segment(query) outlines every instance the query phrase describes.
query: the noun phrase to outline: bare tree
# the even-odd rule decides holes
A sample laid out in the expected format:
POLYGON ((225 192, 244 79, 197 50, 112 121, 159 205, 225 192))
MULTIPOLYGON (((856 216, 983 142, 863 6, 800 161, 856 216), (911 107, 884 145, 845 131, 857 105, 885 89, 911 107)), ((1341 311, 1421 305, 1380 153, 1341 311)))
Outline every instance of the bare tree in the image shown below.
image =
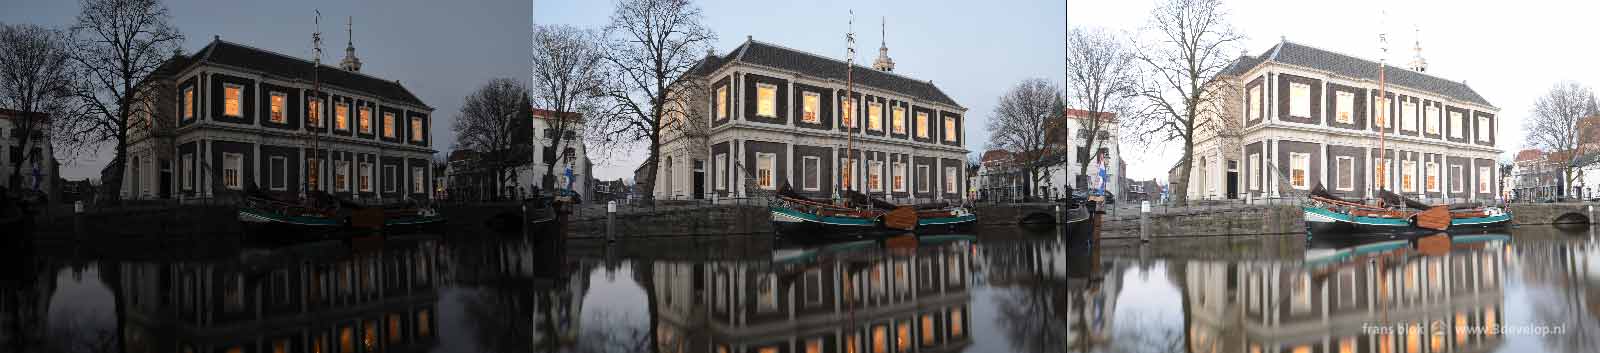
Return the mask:
POLYGON ((1232 62, 1229 54, 1242 38, 1226 20, 1227 13, 1222 7, 1221 0, 1164 0, 1152 13, 1148 30, 1150 39, 1137 47, 1134 56, 1143 65, 1145 76, 1137 89, 1146 106, 1125 126, 1134 126, 1127 136, 1147 145, 1172 141, 1181 141, 1183 157, 1178 164, 1178 174, 1170 181, 1175 203, 1186 203, 1193 151, 1198 131, 1223 131, 1222 124, 1235 119, 1203 119, 1207 116, 1220 116, 1226 111, 1224 107, 1228 90, 1216 86, 1230 84, 1228 80, 1212 80, 1232 62))
MULTIPOLYGON (((1600 143, 1600 141, 1586 141, 1582 119, 1600 114, 1597 108, 1597 99, 1592 89, 1576 81, 1563 81, 1554 85, 1536 101, 1530 119, 1525 121, 1526 139, 1530 146, 1548 151, 1548 162, 1562 171, 1564 185, 1574 185, 1582 175, 1581 170, 1573 165, 1587 152, 1597 152, 1579 149, 1586 143, 1600 143)), ((1566 194, 1566 189, 1560 194, 1566 194)))
POLYGON ((465 98, 461 110, 454 123, 453 130, 456 134, 456 149, 469 149, 481 152, 480 167, 491 172, 495 181, 495 195, 505 195, 505 186, 516 179, 515 168, 525 164, 531 159, 529 123, 532 114, 528 89, 520 82, 506 78, 498 78, 490 81, 465 98))
MULTIPOLYGON (((1075 30, 1069 35, 1068 70, 1069 86, 1078 88, 1077 92, 1070 92, 1069 104, 1090 112, 1079 119, 1078 130, 1083 142, 1082 151, 1098 151, 1098 136, 1114 127, 1114 121, 1100 118, 1122 115, 1131 110, 1132 99, 1137 91, 1135 72, 1136 66, 1133 54, 1123 42, 1110 32, 1097 28, 1075 30)), ((1078 175, 1086 175, 1088 171, 1088 162, 1080 161, 1078 175)))
POLYGON ((672 116, 689 116, 686 104, 672 104, 674 85, 697 65, 716 39, 715 34, 701 24, 703 16, 699 8, 686 0, 619 0, 606 34, 608 42, 603 56, 610 76, 619 80, 603 89, 612 103, 604 119, 590 119, 600 130, 600 138, 612 142, 637 141, 649 143, 649 157, 646 161, 646 172, 638 183, 653 188, 656 184, 656 163, 659 159, 662 134, 672 116))
MULTIPOLYGON (((534 107, 554 112, 547 120, 550 129, 559 132, 548 140, 550 150, 559 151, 572 142, 564 132, 580 127, 582 113, 594 114, 600 101, 604 80, 602 68, 602 52, 598 36, 594 31, 563 25, 536 25, 533 34, 533 69, 532 100, 534 107)), ((545 177, 541 182, 542 188, 553 188, 555 163, 547 163, 545 177)))
MULTIPOLYGON (((11 118, 13 136, 20 136, 18 144, 12 147, 24 151, 33 151, 41 143, 49 143, 42 138, 45 131, 50 130, 50 120, 53 115, 58 120, 70 114, 70 89, 72 82, 68 60, 68 45, 65 34, 61 31, 33 25, 20 24, 16 25, 0 25, 0 107, 20 111, 11 118)), ((11 160, 13 173, 7 177, 6 185, 13 190, 21 189, 24 159, 38 164, 51 157, 29 152, 11 160)))
POLYGON ((137 93, 151 82, 147 79, 169 58, 180 50, 184 37, 170 23, 170 16, 159 0, 82 0, 77 22, 71 29, 72 43, 70 59, 78 76, 73 93, 81 104, 84 113, 62 123, 66 141, 76 147, 100 148, 105 141, 115 143, 115 157, 102 173, 102 199, 115 199, 120 189, 126 157, 130 117, 155 113, 147 110, 150 105, 138 104, 137 93))
POLYGON ((1047 168, 1051 157, 1062 152, 1052 145, 1049 136, 1053 122, 1064 110, 1063 94, 1060 87, 1042 78, 1024 79, 1001 96, 988 125, 990 133, 990 146, 1012 152, 1014 165, 1028 175, 1024 184, 1028 195, 1037 195, 1035 184, 1050 177, 1047 168))

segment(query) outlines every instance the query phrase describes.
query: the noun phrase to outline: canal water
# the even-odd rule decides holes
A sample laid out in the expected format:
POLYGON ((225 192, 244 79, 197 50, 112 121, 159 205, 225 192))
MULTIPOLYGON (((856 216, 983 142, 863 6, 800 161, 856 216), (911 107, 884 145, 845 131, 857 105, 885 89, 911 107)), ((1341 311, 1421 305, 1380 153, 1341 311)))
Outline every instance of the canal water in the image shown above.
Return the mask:
POLYGON ((1309 239, 1303 235, 1291 235, 1162 239, 1145 245, 1135 241, 1107 240, 1096 246, 1069 246, 1067 352, 1600 352, 1600 243, 1593 228, 1518 227, 1499 233, 1388 239, 1309 239))
POLYGON ((710 236, 555 243, 539 237, 478 234, 445 234, 285 243, 244 236, 132 237, 91 238, 43 236, 26 247, 6 249, 0 263, 0 352, 904 352, 1063 352, 1066 348, 1067 249, 1061 233, 1031 233, 1012 228, 983 229, 966 236, 900 237, 820 244, 799 244, 769 235, 710 236))

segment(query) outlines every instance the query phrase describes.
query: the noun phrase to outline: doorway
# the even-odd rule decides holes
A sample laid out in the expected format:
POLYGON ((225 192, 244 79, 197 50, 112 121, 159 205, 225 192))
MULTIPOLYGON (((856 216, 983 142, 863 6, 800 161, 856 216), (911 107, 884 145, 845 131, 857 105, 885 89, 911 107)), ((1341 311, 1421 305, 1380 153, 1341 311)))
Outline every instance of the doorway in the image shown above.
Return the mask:
POLYGON ((704 161, 697 159, 693 161, 693 199, 705 199, 705 178, 704 161))
POLYGON ((1228 168, 1226 178, 1226 199, 1238 199, 1238 194, 1239 174, 1236 160, 1227 160, 1227 166, 1228 168))
POLYGON ((172 171, 170 161, 166 159, 159 159, 159 176, 158 197, 161 199, 170 199, 171 197, 172 171))

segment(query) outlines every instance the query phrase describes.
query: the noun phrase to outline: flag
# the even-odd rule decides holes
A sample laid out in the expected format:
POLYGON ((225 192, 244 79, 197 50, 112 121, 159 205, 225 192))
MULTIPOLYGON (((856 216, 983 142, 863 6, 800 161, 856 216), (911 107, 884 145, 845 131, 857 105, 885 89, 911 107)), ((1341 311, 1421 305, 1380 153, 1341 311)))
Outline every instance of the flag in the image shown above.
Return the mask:
POLYGON ((1105 162, 1105 158, 1104 154, 1100 154, 1098 158, 1100 183, 1098 192, 1101 196, 1106 194, 1106 188, 1108 181, 1108 176, 1105 162))
POLYGON ((574 174, 573 170, 569 164, 565 169, 564 173, 566 177, 567 181, 566 189, 573 190, 574 174))

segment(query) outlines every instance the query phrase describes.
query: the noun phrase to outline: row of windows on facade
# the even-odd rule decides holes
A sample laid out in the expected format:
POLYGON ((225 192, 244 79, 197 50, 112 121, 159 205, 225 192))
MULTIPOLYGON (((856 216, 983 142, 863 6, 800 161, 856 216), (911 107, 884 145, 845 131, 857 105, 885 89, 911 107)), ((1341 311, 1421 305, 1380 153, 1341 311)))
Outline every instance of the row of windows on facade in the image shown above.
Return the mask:
MULTIPOLYGON (((893 162, 891 170, 885 170, 885 161, 868 161, 866 187, 867 192, 885 192, 882 175, 890 175, 890 184, 893 192, 907 192, 906 176, 910 175, 909 164, 904 162, 893 162)), ((775 177, 777 155, 773 153, 758 153, 756 155, 755 183, 757 187, 764 190, 777 190, 775 177)), ((822 182, 820 158, 813 156, 803 156, 801 160, 801 189, 805 191, 820 191, 822 182)), ((840 179, 853 181, 848 188, 860 190, 859 182, 854 179, 855 162, 860 162, 859 158, 848 161, 843 157, 838 161, 842 165, 840 179)), ((917 165, 917 192, 922 193, 930 192, 931 178, 929 165, 917 165)), ((952 166, 944 167, 944 192, 957 192, 958 185, 959 168, 952 166)), ((726 191, 728 186, 728 175, 719 172, 715 184, 715 191, 726 191)), ((727 154, 716 154, 715 159, 715 171, 727 171, 727 154)))
MULTIPOLYGON (((243 116, 242 94, 243 86, 233 84, 224 84, 223 111, 224 116, 239 118, 243 116)), ((268 121, 280 124, 287 124, 287 93, 274 91, 269 93, 269 112, 268 121)), ((339 102, 334 105, 334 129, 342 131, 350 131, 350 102, 339 102)), ((324 127, 322 118, 323 98, 308 97, 306 117, 309 125, 316 127, 324 127)), ((372 134, 371 108, 363 105, 356 109, 357 131, 372 134)), ((195 96, 194 88, 184 88, 183 93, 183 117, 186 122, 195 118, 194 106, 195 96)), ((384 112, 382 118, 382 135, 387 138, 396 138, 396 115, 391 112, 384 112)), ((410 117, 410 141, 415 142, 423 142, 423 117, 410 117)))
MULTIPOLYGON (((353 172, 351 161, 339 160, 334 162, 334 171, 333 186, 336 192, 347 192, 351 190, 349 175, 356 174, 354 189, 362 192, 372 192, 371 176, 374 172, 374 163, 361 162, 353 172)), ((242 190, 243 154, 223 153, 222 185, 231 190, 242 190)), ((274 156, 269 158, 268 169, 269 189, 279 191, 287 190, 287 170, 285 157, 274 156)), ((309 158, 306 167, 306 187, 311 190, 319 190, 322 164, 317 158, 309 158)), ((399 179, 396 165, 383 165, 383 175, 387 181, 384 192, 396 192, 399 179)), ((423 167, 412 167, 412 193, 423 193, 425 184, 423 167)), ((194 190, 194 173, 184 172, 182 176, 182 188, 186 191, 194 190)), ((189 171, 195 170, 194 154, 183 154, 181 165, 189 171)))
MULTIPOLYGON (((777 87, 771 84, 757 83, 756 113, 757 117, 777 118, 777 87)), ((801 123, 820 124, 820 94, 816 92, 803 92, 801 123)), ((884 109, 882 102, 869 102, 867 106, 867 130, 880 132, 884 131, 883 115, 884 109)), ((841 127, 857 128, 854 108, 860 99, 847 99, 840 97, 841 127)), ((902 106, 891 107, 890 130, 895 134, 906 134, 906 108, 902 106)), ((715 112, 717 120, 726 120, 728 116, 728 87, 717 87, 715 112)), ((928 112, 916 112, 915 117, 915 137, 925 139, 930 138, 930 118, 928 112)), ((957 126, 956 117, 946 116, 943 121, 945 134, 943 138, 945 142, 957 142, 957 126)))
POLYGON ((23 159, 23 149, 20 145, 12 146, 8 149, 4 146, 0 146, 0 163, 5 163, 4 165, 0 165, 0 167, 9 167, 10 163, 21 160, 24 161, 30 161, 36 166, 40 164, 42 160, 42 149, 38 147, 33 148, 29 151, 27 159, 23 159), (9 149, 10 154, 3 153, 9 149), (4 158, 9 154, 9 159, 4 158))
MULTIPOLYGON (((1439 178, 1441 174, 1439 162, 1426 162, 1420 190, 1416 176, 1418 160, 1401 161, 1399 184, 1400 192, 1404 193, 1429 192, 1441 192, 1439 178)), ((1299 190, 1309 190, 1310 154, 1290 152, 1290 172, 1288 178, 1291 188, 1299 190)), ((1354 157, 1346 156, 1336 156, 1334 171, 1334 191, 1355 191, 1355 165, 1354 157)), ((1250 190, 1259 192, 1261 184, 1261 155, 1253 153, 1248 156, 1250 179, 1250 190)), ((1384 162, 1374 166, 1373 180, 1376 185, 1389 185, 1387 171, 1393 169, 1395 158, 1383 158, 1384 162)), ((1451 193, 1465 193, 1465 183, 1462 165, 1458 165, 1450 166, 1451 193)), ((1492 168, 1487 166, 1480 166, 1477 171, 1477 188, 1479 193, 1491 193, 1492 185, 1491 178, 1492 168)))
MULTIPOLYGON (((358 344, 362 347, 362 351, 374 351, 379 348, 378 321, 369 319, 365 322, 362 335, 359 339, 355 336, 354 325, 343 326, 339 329, 337 339, 338 352, 356 352, 358 344)), ((432 337, 431 313, 428 309, 418 311, 414 331, 418 338, 432 337)), ((397 344, 402 342, 404 332, 400 314, 388 314, 389 327, 387 340, 389 344, 397 344)), ((307 351, 314 352, 331 352, 328 334, 319 334, 310 338, 307 351)), ((291 352, 292 343, 290 338, 281 338, 271 342, 271 352, 291 352)), ((235 346, 223 351, 229 353, 241 353, 246 351, 243 347, 235 346)), ((192 347, 187 347, 186 351, 190 352, 194 351, 192 347)))
MULTIPOLYGON (((856 273, 845 274, 849 278, 838 282, 841 301, 845 303, 860 303, 872 298, 882 299, 887 296, 906 296, 914 292, 910 261, 894 261, 893 266, 893 287, 885 276, 890 264, 881 262, 871 265, 870 274, 856 273)), ((963 277, 961 253, 954 252, 943 255, 933 255, 920 262, 917 272, 920 276, 918 285, 926 287, 937 287, 940 273, 946 274, 943 284, 953 289, 963 285, 963 277), (940 258, 945 265, 943 270, 938 262, 940 258)), ((757 313, 775 312, 779 310, 778 299, 781 290, 777 287, 778 275, 774 273, 758 274, 756 287, 757 313)), ((803 285, 804 309, 823 305, 823 270, 812 269, 805 272, 803 285)), ((712 280, 716 290, 711 291, 711 300, 717 304, 713 307, 720 312, 725 308, 727 275, 720 273, 712 280)))
MULTIPOLYGON (((1311 115, 1311 86, 1303 83, 1290 83, 1290 103, 1289 116, 1309 119, 1311 115)), ((1335 110, 1334 121, 1343 124, 1354 124, 1354 111, 1355 93, 1343 91, 1335 91, 1335 110)), ((1434 104, 1423 106, 1420 124, 1424 133, 1437 136, 1442 125, 1440 107, 1434 104)), ((1405 131, 1416 132, 1419 124, 1418 103, 1409 101, 1400 102, 1400 130, 1405 131)), ((1449 111, 1451 126, 1449 137, 1455 139, 1466 139, 1466 115, 1457 111, 1449 111)), ((1488 138, 1491 132, 1492 122, 1490 116, 1477 116, 1477 134, 1481 138, 1488 138)), ((1262 110, 1258 104, 1248 104, 1248 120, 1262 120, 1262 110)), ((1261 86, 1254 86, 1249 91, 1250 97, 1261 97, 1261 86)), ((1386 127, 1387 119, 1372 119, 1377 127, 1386 127)), ((1395 98, 1390 97, 1385 99, 1385 107, 1394 106, 1395 98)))
MULTIPOLYGON (((891 338, 889 332, 890 324, 873 326, 870 330, 870 346, 864 346, 859 333, 847 333, 838 344, 842 344, 845 352, 889 352, 891 339, 896 352, 907 352, 911 350, 914 339, 912 335, 912 320, 902 320, 893 325, 896 334, 891 338)), ((921 343, 924 348, 936 345, 936 327, 934 314, 921 314, 921 343)), ((951 339, 959 339, 964 336, 962 311, 958 308, 950 311, 948 325, 945 326, 951 339)), ((819 353, 824 352, 824 338, 812 338, 804 341, 804 353, 819 353)), ((759 353, 779 353, 781 348, 775 346, 763 346, 754 350, 759 353)), ((717 353, 732 352, 727 345, 718 345, 717 353)))

